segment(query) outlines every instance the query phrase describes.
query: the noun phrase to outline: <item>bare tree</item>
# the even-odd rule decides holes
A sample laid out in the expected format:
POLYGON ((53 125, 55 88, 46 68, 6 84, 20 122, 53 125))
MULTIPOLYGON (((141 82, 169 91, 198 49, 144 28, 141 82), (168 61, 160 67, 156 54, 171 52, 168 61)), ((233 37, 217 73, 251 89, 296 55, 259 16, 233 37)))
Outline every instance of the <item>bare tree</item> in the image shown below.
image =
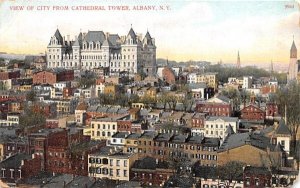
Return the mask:
MULTIPOLYGON (((285 119, 289 128, 291 132, 292 138, 291 148, 292 150, 292 154, 297 154, 296 139, 300 124, 300 84, 295 82, 290 82, 286 87, 278 89, 276 93, 276 102, 278 106, 279 113, 283 116, 285 116, 285 119)), ((300 156, 294 155, 294 157, 298 158, 300 156)))

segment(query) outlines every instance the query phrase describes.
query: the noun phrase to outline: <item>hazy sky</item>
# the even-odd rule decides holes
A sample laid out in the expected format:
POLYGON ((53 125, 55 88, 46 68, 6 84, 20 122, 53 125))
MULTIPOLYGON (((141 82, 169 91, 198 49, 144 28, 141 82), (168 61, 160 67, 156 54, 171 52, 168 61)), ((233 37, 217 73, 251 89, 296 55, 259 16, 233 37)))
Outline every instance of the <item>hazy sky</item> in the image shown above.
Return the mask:
POLYGON ((242 63, 263 64, 272 61, 288 64, 290 47, 294 36, 296 45, 300 50, 299 9, 297 3, 293 1, 223 1, 177 0, 98 0, 18 0, 0 0, 0 52, 25 53, 35 54, 44 52, 58 25, 62 35, 70 35, 73 39, 80 31, 97 30, 124 35, 128 33, 131 24, 136 33, 146 34, 147 28, 156 41, 157 51, 157 57, 180 61, 193 60, 203 60, 216 62, 221 59, 225 63, 236 63, 237 55, 239 49, 242 63), (118 5, 128 5, 132 9, 134 5, 168 5, 172 9, 167 11, 108 11, 52 11, 52 7, 60 5, 69 5, 69 9, 75 5, 95 5, 99 6, 118 5), (51 6, 49 11, 11 11, 9 7, 17 5, 30 6, 51 6))

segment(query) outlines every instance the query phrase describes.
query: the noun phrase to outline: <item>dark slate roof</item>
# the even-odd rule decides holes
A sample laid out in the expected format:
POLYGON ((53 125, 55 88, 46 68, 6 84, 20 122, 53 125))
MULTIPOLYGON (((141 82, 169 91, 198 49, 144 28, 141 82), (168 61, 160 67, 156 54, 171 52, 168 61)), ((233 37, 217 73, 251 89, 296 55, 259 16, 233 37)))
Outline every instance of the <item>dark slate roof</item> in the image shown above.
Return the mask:
POLYGON ((105 33, 104 35, 103 31, 88 31, 88 32, 85 37, 84 40, 84 41, 91 42, 95 42, 99 41, 99 42, 103 43, 105 39, 105 33))
POLYGON ((248 174, 263 175, 267 175, 267 174, 271 175, 269 170, 268 169, 264 167, 260 167, 246 166, 244 170, 244 173, 248 174))
POLYGON ((220 142, 220 139, 219 138, 215 138, 205 137, 202 143, 204 146, 211 147, 218 147, 220 142))
POLYGON ((118 42, 117 42, 120 38, 118 34, 110 34, 109 37, 110 38, 108 38, 112 45, 114 45, 114 46, 118 44, 118 42))
POLYGON ((19 168, 21 165, 21 161, 27 159, 31 159, 31 155, 28 155, 23 153, 19 153, 17 154, 12 156, 2 161, 1 160, 0 167, 1 168, 19 168))
POLYGON ((155 139, 155 141, 169 141, 172 136, 172 133, 159 133, 155 139))
POLYGON ((127 132, 119 132, 115 133, 112 137, 113 138, 125 138, 130 134, 127 132))
POLYGON ((132 168, 143 169, 150 169, 155 170, 157 168, 161 168, 166 169, 170 166, 169 165, 166 161, 160 161, 155 159, 155 158, 150 157, 146 157, 140 160, 136 160, 133 165, 132 168))
POLYGON ((152 40, 152 38, 149 32, 147 30, 146 36, 145 34, 144 40, 146 40, 146 44, 149 45, 153 45, 152 40))
POLYGON ((269 147, 271 151, 274 151, 276 146, 275 146, 270 143, 270 139, 266 137, 259 133, 252 133, 246 132, 248 133, 241 133, 233 134, 226 138, 219 150, 219 152, 220 152, 232 149, 243 146, 247 144, 251 145, 253 146, 264 150, 269 147))
POLYGON ((187 139, 188 136, 181 134, 177 134, 179 135, 174 135, 171 141, 177 143, 185 143, 187 139))
POLYGON ((191 136, 187 139, 187 143, 190 143, 201 144, 204 139, 205 138, 201 135, 194 135, 196 136, 191 136))
POLYGON ((142 135, 139 133, 132 133, 128 135, 126 139, 136 139, 140 137, 142 135))
POLYGON ((133 41, 133 44, 137 44, 136 35, 133 29, 131 28, 127 36, 127 37, 130 36, 133 41))
POLYGON ((233 122, 233 121, 237 122, 238 120, 238 118, 236 117, 230 117, 216 116, 211 116, 205 121, 214 121, 220 119, 226 122, 233 122))
POLYGON ((279 123, 279 125, 275 132, 275 134, 286 135, 291 135, 291 133, 289 129, 286 125, 284 120, 282 118, 279 123))
POLYGON ((142 138, 154 138, 156 135, 157 134, 156 131, 146 131, 139 137, 142 138))
POLYGON ((227 97, 223 95, 219 95, 215 98, 217 98, 227 103, 230 103, 230 99, 227 97))
POLYGON ((207 87, 206 83, 202 82, 198 83, 192 83, 188 84, 189 89, 196 89, 203 88, 207 88, 207 87))
POLYGON ((60 44, 63 44, 63 39, 62 35, 61 35, 59 30, 57 29, 54 35, 56 37, 60 44))
POLYGON ((230 135, 235 133, 231 125, 230 124, 225 132, 226 133, 228 134, 226 135, 230 135))

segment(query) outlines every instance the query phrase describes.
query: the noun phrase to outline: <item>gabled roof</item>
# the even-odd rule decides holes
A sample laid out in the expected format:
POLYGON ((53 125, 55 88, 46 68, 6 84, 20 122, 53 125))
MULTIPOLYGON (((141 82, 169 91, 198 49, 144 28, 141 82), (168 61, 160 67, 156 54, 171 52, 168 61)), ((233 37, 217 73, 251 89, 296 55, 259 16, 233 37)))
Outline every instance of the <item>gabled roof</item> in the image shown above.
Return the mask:
POLYGON ((260 112, 266 112, 260 108, 256 105, 252 104, 247 105, 249 106, 244 107, 241 111, 241 112, 247 110, 245 109, 251 108, 251 107, 256 109, 260 112))
POLYGON ((63 38, 59 30, 57 29, 54 35, 56 37, 60 44, 63 44, 63 38))
POLYGON ((147 32, 144 38, 144 41, 146 41, 146 44, 149 45, 153 45, 152 40, 152 38, 148 31, 147 32))
POLYGON ((127 36, 127 37, 131 36, 129 37, 133 40, 133 44, 137 44, 136 35, 133 29, 131 28, 127 36))
POLYGON ((229 104, 230 103, 230 99, 222 95, 217 95, 219 96, 216 96, 207 100, 208 103, 225 103, 229 104))
POLYGON ((228 126, 226 131, 224 132, 228 135, 230 135, 235 133, 231 125, 229 123, 229 126, 228 126))
POLYGON ((277 128, 275 132, 275 134, 286 135, 291 135, 291 133, 289 129, 286 125, 284 120, 282 119, 281 119, 277 128))
POLYGON ((73 44, 73 46, 81 46, 82 40, 82 34, 80 31, 80 33, 73 44))
POLYGON ((237 122, 238 120, 238 118, 237 117, 233 117, 221 116, 211 116, 205 121, 212 121, 221 120, 225 122, 237 122))
POLYGON ((218 151, 219 152, 220 152, 232 149, 246 145, 248 145, 247 144, 260 149, 265 150, 269 147, 271 151, 274 151, 276 146, 271 144, 270 141, 270 139, 264 136, 263 135, 263 134, 252 133, 246 132, 248 133, 239 133, 233 134, 227 137, 223 143, 218 151))

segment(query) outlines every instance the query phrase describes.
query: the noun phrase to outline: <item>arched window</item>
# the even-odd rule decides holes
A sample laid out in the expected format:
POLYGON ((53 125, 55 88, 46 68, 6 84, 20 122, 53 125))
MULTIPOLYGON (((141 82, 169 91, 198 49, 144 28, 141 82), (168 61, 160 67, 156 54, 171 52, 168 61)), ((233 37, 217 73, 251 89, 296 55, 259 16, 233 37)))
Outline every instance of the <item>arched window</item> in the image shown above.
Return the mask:
POLYGON ((97 131, 97 136, 100 136, 100 131, 97 131))

